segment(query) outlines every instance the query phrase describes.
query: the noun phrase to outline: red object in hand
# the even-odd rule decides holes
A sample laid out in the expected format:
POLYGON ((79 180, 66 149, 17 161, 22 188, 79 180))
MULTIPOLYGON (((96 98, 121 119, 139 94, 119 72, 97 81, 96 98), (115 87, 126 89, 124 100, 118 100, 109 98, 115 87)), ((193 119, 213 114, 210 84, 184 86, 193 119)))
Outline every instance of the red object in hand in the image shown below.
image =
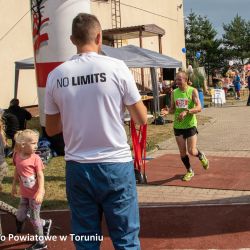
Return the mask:
POLYGON ((145 169, 146 149, 146 140, 147 124, 143 125, 140 125, 138 132, 137 132, 135 124, 133 120, 131 118, 130 124, 131 122, 131 127, 130 125, 131 130, 131 134, 133 147, 134 155, 134 168, 138 170, 141 174, 142 170, 145 175, 145 169))

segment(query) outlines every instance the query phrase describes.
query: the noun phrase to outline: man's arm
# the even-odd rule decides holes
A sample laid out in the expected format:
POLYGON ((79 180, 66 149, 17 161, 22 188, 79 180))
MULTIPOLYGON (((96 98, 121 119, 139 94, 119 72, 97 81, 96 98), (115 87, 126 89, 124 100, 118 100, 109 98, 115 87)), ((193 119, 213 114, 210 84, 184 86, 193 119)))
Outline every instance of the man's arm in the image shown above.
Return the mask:
POLYGON ((62 127, 60 113, 52 115, 50 115, 46 114, 46 116, 45 129, 48 136, 53 136, 62 132, 62 127))
POLYGON ((143 125, 147 123, 147 110, 145 106, 141 100, 140 101, 132 105, 130 105, 126 106, 129 112, 132 119, 138 124, 143 125))
POLYGON ((198 92, 197 89, 194 89, 192 93, 192 98, 195 104, 195 107, 191 109, 187 110, 189 114, 195 114, 201 112, 202 109, 201 104, 199 98, 198 92))

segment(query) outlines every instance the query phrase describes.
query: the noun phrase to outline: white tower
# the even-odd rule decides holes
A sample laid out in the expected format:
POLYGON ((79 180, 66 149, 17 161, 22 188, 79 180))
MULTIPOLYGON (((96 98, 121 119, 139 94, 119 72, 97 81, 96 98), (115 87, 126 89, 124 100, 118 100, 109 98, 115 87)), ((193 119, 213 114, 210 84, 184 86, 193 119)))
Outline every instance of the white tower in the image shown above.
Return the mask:
POLYGON ((41 126, 45 126, 44 103, 45 90, 47 78, 48 75, 54 68, 70 58, 77 52, 70 40, 72 21, 79 12, 90 13, 90 0, 31 0, 32 13, 33 35, 34 54, 38 92, 38 96, 40 119, 41 126))

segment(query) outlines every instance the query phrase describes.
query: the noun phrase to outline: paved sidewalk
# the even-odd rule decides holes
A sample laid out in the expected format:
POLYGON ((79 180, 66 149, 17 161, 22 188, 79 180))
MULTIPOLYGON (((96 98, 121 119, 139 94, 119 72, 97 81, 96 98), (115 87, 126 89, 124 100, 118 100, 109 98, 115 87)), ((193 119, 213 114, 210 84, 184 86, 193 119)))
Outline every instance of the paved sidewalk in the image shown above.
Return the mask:
MULTIPOLYGON (((234 106, 214 107, 208 108, 203 110, 202 115, 211 117, 211 121, 203 126, 198 127, 199 132, 198 143, 199 148, 205 152, 208 156, 237 157, 245 157, 250 158, 250 107, 245 106, 245 103, 241 102, 234 106)), ((250 191, 221 190, 183 187, 163 186, 146 186, 137 186, 138 191, 139 201, 141 206, 149 205, 153 206, 157 205, 166 206, 182 206, 193 205, 199 206, 211 204, 221 205, 224 204, 250 204, 250 191)), ((173 153, 178 155, 178 149, 174 138, 173 138, 159 145, 159 150, 149 155, 155 158, 165 154, 173 153)))

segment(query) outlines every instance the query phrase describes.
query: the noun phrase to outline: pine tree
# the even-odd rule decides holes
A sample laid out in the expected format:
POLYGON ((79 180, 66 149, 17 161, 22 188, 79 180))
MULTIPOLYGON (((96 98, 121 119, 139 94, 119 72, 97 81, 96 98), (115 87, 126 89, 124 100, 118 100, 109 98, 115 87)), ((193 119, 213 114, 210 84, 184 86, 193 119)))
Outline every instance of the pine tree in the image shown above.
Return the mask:
POLYGON ((217 33, 210 22, 207 17, 203 17, 192 12, 191 12, 187 18, 185 24, 185 37, 187 53, 187 63, 194 66, 198 62, 200 66, 204 66, 208 77, 213 69, 221 67, 223 63, 223 55, 221 47, 221 41, 216 38, 217 33), (199 61, 196 57, 196 52, 200 52, 201 58, 200 56, 199 61))
POLYGON ((248 21, 248 22, 243 19, 237 14, 233 20, 228 24, 223 24, 223 28, 225 33, 223 35, 223 43, 228 54, 230 55, 231 59, 236 59, 240 60, 243 65, 244 58, 245 59, 250 57, 250 21, 248 21))

